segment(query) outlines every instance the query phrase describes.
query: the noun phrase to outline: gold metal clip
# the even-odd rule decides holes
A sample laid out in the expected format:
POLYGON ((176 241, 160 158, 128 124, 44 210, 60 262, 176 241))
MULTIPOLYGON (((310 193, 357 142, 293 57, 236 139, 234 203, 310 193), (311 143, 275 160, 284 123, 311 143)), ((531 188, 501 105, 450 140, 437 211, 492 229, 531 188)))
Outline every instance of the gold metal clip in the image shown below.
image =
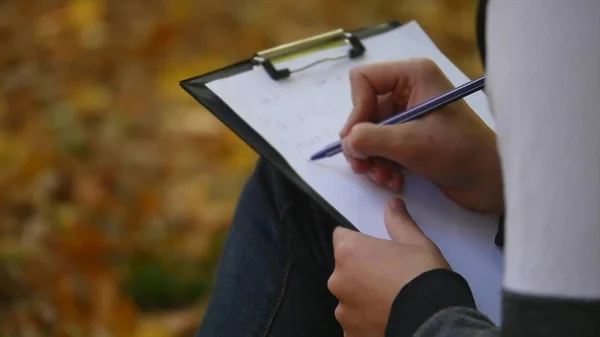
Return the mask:
POLYGON ((358 37, 341 29, 337 29, 326 33, 300 40, 258 52, 254 58, 255 63, 264 67, 264 68, 273 80, 278 80, 289 77, 291 73, 301 71, 323 62, 337 60, 348 57, 355 58, 362 56, 366 49, 358 37), (332 57, 320 59, 298 69, 292 70, 286 68, 282 69, 276 69, 274 65, 275 60, 280 60, 301 55, 306 53, 329 48, 337 46, 348 42, 352 47, 347 54, 337 57, 332 57))

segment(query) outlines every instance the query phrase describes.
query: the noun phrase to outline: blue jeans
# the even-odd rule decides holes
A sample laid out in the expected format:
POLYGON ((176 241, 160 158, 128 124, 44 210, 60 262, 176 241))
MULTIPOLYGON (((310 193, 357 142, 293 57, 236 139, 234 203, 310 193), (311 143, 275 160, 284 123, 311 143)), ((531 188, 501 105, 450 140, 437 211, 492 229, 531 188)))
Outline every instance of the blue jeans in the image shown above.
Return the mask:
POLYGON ((343 333, 333 314, 338 300, 327 290, 327 281, 334 268, 333 254, 331 237, 336 224, 330 216, 265 160, 261 159, 241 194, 220 263, 211 300, 196 337, 289 337, 304 336, 342 337, 343 333))

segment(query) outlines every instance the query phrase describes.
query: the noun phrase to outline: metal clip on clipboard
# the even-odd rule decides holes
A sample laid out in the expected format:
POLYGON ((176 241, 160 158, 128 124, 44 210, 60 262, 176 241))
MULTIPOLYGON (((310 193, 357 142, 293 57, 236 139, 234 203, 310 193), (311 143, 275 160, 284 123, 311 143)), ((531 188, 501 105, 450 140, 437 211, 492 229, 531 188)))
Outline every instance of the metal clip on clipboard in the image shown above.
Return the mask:
POLYGON ((351 59, 360 57, 364 54, 365 48, 359 38, 353 34, 340 29, 293 42, 262 51, 258 52, 253 59, 254 63, 262 66, 273 80, 279 80, 289 77, 291 73, 298 72, 306 69, 323 62, 339 60, 347 57, 351 59), (337 42, 341 42, 352 45, 348 53, 337 57, 330 57, 317 60, 300 68, 290 70, 289 68, 277 69, 274 64, 278 60, 307 52, 311 50, 320 49, 325 49, 338 46, 337 42))

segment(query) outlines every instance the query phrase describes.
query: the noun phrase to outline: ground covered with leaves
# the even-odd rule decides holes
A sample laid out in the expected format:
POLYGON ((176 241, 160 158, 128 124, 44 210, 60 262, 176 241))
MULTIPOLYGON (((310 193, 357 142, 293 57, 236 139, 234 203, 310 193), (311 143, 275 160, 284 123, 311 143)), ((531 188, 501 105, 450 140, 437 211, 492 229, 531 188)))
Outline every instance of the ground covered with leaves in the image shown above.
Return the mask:
POLYGON ((472 77, 481 73, 475 42, 474 0, 224 0, 6 0, 0 2, 0 214, 0 336, 185 336, 193 334, 210 294, 214 272, 239 191, 254 164, 257 155, 179 88, 178 81, 251 56, 255 51, 336 28, 356 28, 393 19, 418 21, 447 55, 472 77))

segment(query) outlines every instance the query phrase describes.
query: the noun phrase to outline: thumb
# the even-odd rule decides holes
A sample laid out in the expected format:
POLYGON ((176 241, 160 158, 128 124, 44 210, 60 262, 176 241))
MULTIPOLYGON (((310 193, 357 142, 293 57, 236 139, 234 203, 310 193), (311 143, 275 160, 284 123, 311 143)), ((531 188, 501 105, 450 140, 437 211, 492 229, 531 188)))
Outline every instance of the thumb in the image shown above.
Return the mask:
POLYGON ((428 239, 407 211, 405 204, 401 199, 393 199, 387 206, 385 216, 385 222, 387 230, 392 240, 399 243, 412 245, 419 244, 426 242, 428 239))
POLYGON ((357 159, 365 159, 369 157, 382 157, 390 160, 399 162, 403 152, 410 149, 410 128, 406 128, 406 125, 379 125, 365 122, 354 125, 347 136, 342 141, 342 146, 345 153, 350 156, 357 159))

